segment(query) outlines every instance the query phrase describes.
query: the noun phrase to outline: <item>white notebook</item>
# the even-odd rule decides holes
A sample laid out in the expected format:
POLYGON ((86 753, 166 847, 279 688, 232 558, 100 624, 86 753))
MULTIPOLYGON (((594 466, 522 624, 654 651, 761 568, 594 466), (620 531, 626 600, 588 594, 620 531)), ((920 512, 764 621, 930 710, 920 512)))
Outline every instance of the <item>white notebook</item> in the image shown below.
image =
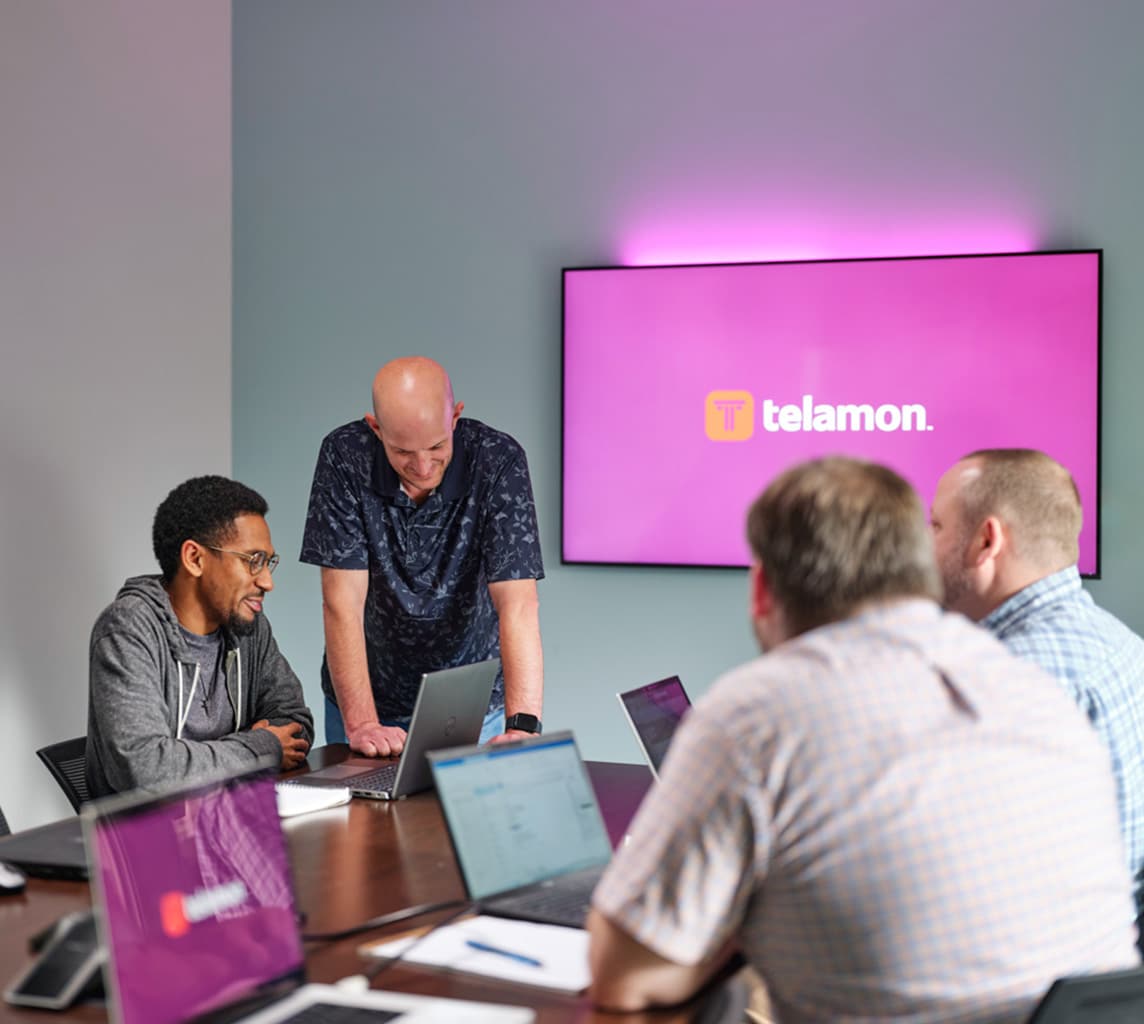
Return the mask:
POLYGON ((275 785, 279 818, 284 818, 346 804, 351 800, 351 794, 349 788, 312 788, 293 785, 288 782, 280 782, 275 785))
POLYGON ((443 927, 422 937, 416 935, 361 946, 359 953, 389 959, 403 953, 401 961, 476 974, 572 993, 584 992, 590 981, 587 932, 580 929, 488 916, 474 916, 443 927))

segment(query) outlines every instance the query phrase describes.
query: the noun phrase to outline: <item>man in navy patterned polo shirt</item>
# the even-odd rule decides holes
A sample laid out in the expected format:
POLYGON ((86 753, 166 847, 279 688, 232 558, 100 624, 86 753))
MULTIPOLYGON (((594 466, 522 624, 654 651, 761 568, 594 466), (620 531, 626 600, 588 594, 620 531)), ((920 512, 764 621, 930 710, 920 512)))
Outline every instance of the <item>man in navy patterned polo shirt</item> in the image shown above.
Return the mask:
POLYGON ((1138 913, 1144 910, 1144 640, 1107 611, 1099 608, 1082 586, 1077 567, 1082 510, 1076 485, 1067 469, 1042 452, 1029 449, 990 449, 972 453, 959 460, 938 482, 930 518, 948 607, 978 621, 1016 654, 1037 663, 1057 679, 1093 724, 1109 751, 1117 788, 1121 827, 1129 864, 1135 879, 1138 913))
POLYGON ((463 403, 455 403, 449 377, 440 365, 424 356, 396 359, 382 367, 373 383, 373 414, 334 430, 323 440, 314 476, 300 560, 321 566, 326 651, 322 669, 327 742, 345 741, 367 757, 400 753, 422 673, 500 656, 504 670, 495 684, 481 740, 541 731, 543 672, 536 581, 544 576, 532 490, 524 451, 514 439, 473 419, 462 419, 463 403))

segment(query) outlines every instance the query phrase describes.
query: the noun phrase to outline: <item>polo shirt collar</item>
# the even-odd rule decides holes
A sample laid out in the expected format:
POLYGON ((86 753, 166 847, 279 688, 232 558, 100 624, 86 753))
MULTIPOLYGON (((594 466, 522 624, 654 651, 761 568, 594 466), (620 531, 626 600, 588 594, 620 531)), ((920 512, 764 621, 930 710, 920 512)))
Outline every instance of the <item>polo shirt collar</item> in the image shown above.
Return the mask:
MULTIPOLYGON (((465 442, 469 431, 461 429, 464 422, 462 418, 453 432, 453 456, 446 470, 441 483, 434 493, 444 501, 457 501, 469 491, 470 473, 470 448, 465 442)), ((411 501, 402 489, 400 478, 389 462, 381 441, 373 434, 375 447, 372 486, 374 491, 390 501, 399 502, 403 499, 411 501)))

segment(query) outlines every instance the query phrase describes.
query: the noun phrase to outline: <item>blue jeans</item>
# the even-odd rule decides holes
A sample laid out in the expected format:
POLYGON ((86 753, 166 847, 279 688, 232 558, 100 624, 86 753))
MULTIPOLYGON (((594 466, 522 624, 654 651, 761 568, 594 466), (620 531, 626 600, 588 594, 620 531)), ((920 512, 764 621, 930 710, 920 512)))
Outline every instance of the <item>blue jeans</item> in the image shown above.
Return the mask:
MULTIPOLYGON (((326 696, 325 701, 325 740, 327 744, 347 742, 344 721, 336 704, 326 696)), ((485 743, 504 732, 505 716, 503 707, 488 712, 484 720, 479 740, 480 743, 485 743)), ((409 718, 402 719, 383 719, 381 724, 388 726, 397 726, 407 730, 410 722, 409 718)))

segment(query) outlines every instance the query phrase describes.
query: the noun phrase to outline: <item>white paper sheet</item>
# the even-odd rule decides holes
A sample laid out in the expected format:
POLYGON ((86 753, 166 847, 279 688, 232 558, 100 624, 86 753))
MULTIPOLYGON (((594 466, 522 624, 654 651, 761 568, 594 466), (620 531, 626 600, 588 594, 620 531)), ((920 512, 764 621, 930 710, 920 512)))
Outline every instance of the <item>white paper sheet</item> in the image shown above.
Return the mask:
POLYGON ((486 916, 476 916, 445 926, 420 940, 416 936, 363 946, 361 952, 374 956, 388 958, 409 950, 401 959, 405 962, 434 966, 574 993, 586 989, 590 980, 588 964, 588 936, 585 930, 486 916), (508 956, 472 948, 469 940, 537 961, 536 966, 508 956))

